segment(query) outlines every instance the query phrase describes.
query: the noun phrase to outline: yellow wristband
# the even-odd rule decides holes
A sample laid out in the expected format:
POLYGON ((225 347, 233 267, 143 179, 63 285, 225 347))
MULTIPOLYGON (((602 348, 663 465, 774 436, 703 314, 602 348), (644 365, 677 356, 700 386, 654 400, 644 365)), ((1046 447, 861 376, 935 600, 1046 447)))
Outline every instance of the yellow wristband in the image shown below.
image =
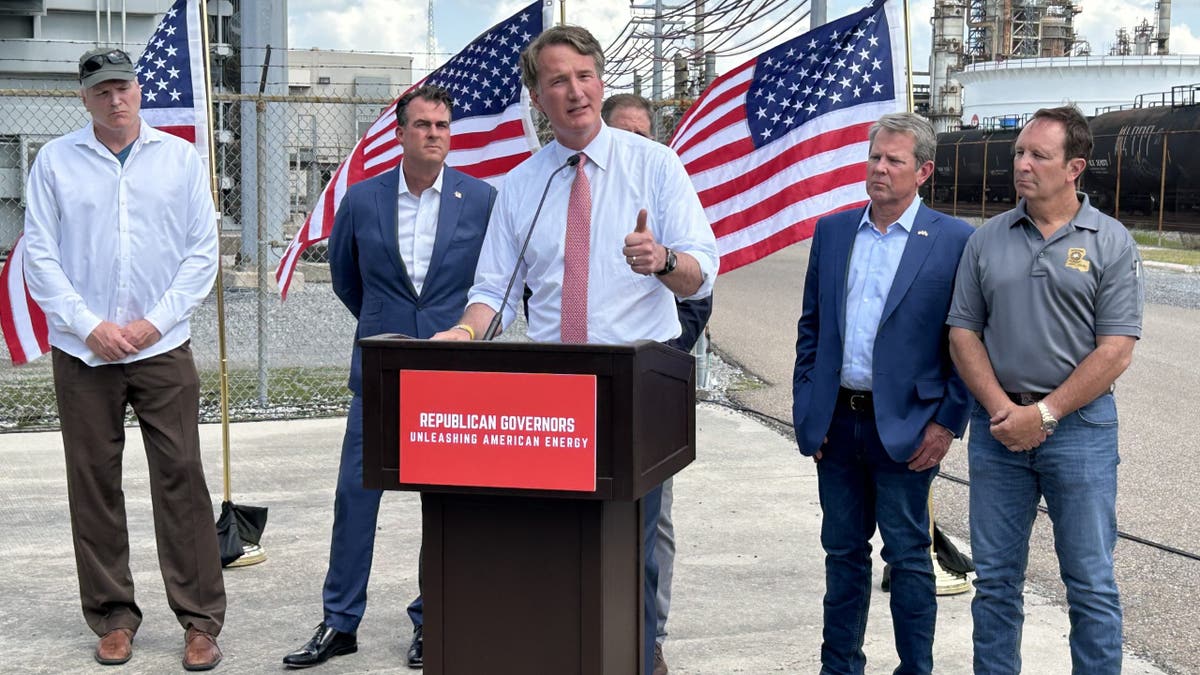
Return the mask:
POLYGON ((460 329, 464 331, 469 335, 471 340, 475 340, 476 335, 474 329, 470 326, 466 324, 461 323, 454 326, 455 329, 460 329))

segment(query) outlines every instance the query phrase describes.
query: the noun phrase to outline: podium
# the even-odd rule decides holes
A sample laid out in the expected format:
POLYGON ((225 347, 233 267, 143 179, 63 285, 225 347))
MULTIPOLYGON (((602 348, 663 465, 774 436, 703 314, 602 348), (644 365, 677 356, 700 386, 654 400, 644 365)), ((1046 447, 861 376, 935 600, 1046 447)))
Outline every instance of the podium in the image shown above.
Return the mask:
POLYGON ((542 673, 561 675, 644 675, 642 497, 695 458, 695 371, 692 356, 649 340, 625 345, 576 345, 506 342, 434 342, 387 335, 361 339, 363 383, 363 475, 366 488, 421 491, 423 519, 424 669, 426 675, 496 675, 542 673))

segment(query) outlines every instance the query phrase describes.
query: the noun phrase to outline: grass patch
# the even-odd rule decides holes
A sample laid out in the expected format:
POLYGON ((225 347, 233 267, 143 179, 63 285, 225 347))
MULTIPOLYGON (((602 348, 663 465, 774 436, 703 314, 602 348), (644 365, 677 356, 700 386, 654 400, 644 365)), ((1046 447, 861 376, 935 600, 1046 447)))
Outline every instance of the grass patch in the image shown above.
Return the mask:
MULTIPOLYGON (((294 367, 271 369, 268 374, 265 403, 259 396, 257 372, 252 370, 234 370, 229 372, 229 408, 231 421, 324 417, 346 414, 351 396, 346 387, 348 367, 294 367)), ((56 428, 59 422, 51 369, 32 366, 28 369, 9 371, 3 381, 3 392, 0 396, 0 432, 56 428)), ((220 422, 220 392, 219 373, 215 370, 200 370, 200 417, 202 423, 220 422)), ((125 419, 128 425, 137 421, 130 412, 125 419)))
POLYGON ((1193 266, 1200 266, 1200 251, 1168 248, 1142 248, 1141 254, 1144 261, 1149 261, 1171 263, 1193 266))

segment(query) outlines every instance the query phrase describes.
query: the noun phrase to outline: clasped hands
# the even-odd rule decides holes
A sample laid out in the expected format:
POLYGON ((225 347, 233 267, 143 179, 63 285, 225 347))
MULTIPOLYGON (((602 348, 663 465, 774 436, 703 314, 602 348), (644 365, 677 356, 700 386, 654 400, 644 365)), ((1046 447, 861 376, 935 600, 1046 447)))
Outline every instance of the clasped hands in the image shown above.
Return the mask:
POLYGON ((108 321, 102 321, 88 336, 85 341, 90 350, 106 362, 114 362, 134 354, 156 343, 162 337, 156 327, 146 319, 139 319, 123 327, 108 321))
POLYGON ((1013 452, 1024 452, 1040 446, 1049 435, 1042 428, 1041 414, 1035 405, 1020 406, 1012 404, 997 411, 990 419, 990 430, 993 437, 1013 452))

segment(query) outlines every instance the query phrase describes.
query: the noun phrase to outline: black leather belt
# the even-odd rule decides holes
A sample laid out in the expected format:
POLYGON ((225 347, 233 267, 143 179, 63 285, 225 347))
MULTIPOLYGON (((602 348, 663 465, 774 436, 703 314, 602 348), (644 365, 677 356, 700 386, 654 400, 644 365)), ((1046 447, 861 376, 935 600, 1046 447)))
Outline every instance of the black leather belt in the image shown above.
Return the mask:
POLYGON ((1011 401, 1019 405, 1032 405, 1042 400, 1048 395, 1047 393, 1025 392, 1006 392, 1005 393, 1011 401))
POLYGON ((838 399, 838 404, 847 407, 851 410, 857 412, 867 411, 873 409, 873 399, 872 392, 868 391, 860 391, 843 388, 839 388, 838 399))

